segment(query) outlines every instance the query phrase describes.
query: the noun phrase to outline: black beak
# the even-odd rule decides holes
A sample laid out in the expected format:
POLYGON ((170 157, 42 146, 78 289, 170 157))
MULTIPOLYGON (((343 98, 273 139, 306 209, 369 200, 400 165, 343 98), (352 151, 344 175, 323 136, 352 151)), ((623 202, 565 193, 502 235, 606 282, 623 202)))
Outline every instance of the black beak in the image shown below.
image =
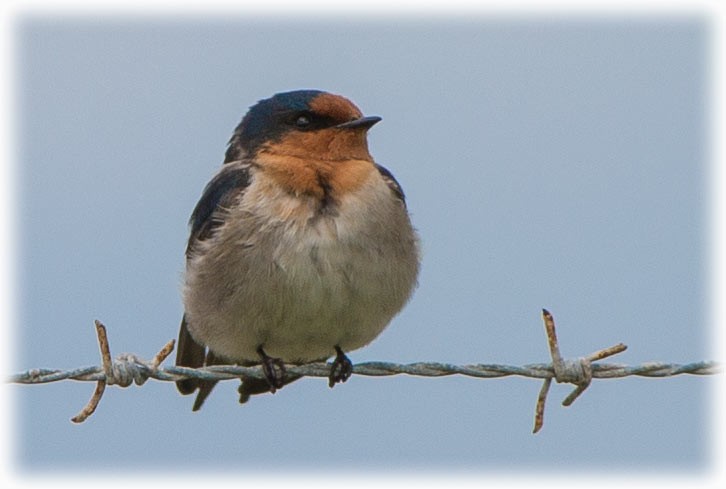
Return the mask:
POLYGON ((337 128, 344 129, 352 129, 357 128, 368 129, 378 122, 382 120, 382 118, 377 116, 367 116, 334 126, 337 128))

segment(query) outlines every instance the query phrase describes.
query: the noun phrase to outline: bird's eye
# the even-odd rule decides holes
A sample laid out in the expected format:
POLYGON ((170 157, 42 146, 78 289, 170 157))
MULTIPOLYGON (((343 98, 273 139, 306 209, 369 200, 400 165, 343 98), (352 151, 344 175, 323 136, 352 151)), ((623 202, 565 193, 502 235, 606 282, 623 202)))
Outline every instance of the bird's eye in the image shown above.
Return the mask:
POLYGON ((304 128, 308 127, 311 123, 311 119, 310 116, 306 115, 299 115, 295 120, 295 125, 299 128, 304 128))

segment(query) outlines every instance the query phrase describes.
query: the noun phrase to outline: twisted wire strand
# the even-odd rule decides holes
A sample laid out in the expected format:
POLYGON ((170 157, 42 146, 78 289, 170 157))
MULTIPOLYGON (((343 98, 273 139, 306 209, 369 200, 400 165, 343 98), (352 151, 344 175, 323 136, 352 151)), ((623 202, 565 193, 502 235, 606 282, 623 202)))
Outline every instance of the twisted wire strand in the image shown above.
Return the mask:
MULTIPOLYGON (((654 378, 670 377, 683 374, 698 375, 714 375, 722 372, 723 366, 713 361, 703 361, 684 364, 649 362, 634 366, 593 363, 624 351, 628 346, 620 343, 582 357, 562 358, 556 336, 554 318, 545 308, 542 312, 552 362, 515 366, 496 364, 453 365, 448 363, 424 362, 405 364, 386 362, 365 362, 353 366, 353 374, 375 377, 401 375, 436 377, 459 375, 477 378, 495 378, 515 376, 543 379, 543 383, 537 398, 533 433, 537 433, 543 427, 546 399, 553 379, 560 383, 570 383, 576 387, 562 402, 562 406, 570 406, 590 385, 593 378, 609 379, 636 376, 654 378)), ((95 324, 101 356, 102 365, 65 370, 49 369, 32 369, 11 376, 7 382, 22 384, 40 384, 65 380, 89 381, 96 382, 96 389, 87 404, 71 421, 81 423, 95 412, 107 385, 129 386, 133 384, 142 385, 150 378, 161 381, 175 381, 189 379, 216 381, 235 379, 266 379, 262 368, 231 365, 218 365, 199 368, 191 368, 174 366, 162 368, 161 364, 174 349, 174 340, 169 341, 150 362, 131 354, 122 354, 112 360, 105 326, 97 320, 95 324)), ((286 373, 301 377, 330 377, 331 363, 313 363, 303 365, 286 365, 286 373)))
MULTIPOLYGON (((406 364, 373 361, 356 364, 353 368, 353 374, 378 377, 400 375, 407 375, 425 377, 439 377, 457 375, 479 378, 498 378, 510 376, 519 376, 538 379, 556 378, 552 363, 542 363, 517 366, 494 364, 455 365, 435 362, 421 362, 406 364)), ((125 369, 142 375, 133 381, 139 386, 145 379, 150 378, 160 381, 174 381, 186 379, 215 380, 226 380, 246 377, 263 379, 264 375, 260 367, 227 366, 226 365, 197 368, 176 367, 156 368, 132 355, 114 358, 114 365, 123 364, 125 369)), ((633 366, 618 364, 592 364, 592 378, 609 379, 633 376, 655 378, 668 377, 685 374, 696 375, 713 375, 722 372, 722 366, 714 361, 701 361, 684 364, 649 362, 633 366)), ((22 384, 40 384, 64 380, 91 381, 107 380, 102 366, 89 366, 67 370, 45 369, 31 369, 11 376, 8 382, 22 384)), ((308 377, 328 377, 330 370, 330 364, 322 363, 312 363, 303 365, 287 365, 286 369, 288 373, 308 377)), ((122 386, 129 386, 131 382, 116 382, 122 386)))

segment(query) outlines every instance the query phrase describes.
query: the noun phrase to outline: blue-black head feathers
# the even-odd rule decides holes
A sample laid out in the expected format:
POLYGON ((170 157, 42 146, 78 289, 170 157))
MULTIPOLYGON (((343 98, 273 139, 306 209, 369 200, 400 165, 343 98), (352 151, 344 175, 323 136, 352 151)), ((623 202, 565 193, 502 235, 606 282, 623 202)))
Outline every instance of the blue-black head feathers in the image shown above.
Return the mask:
POLYGON ((252 106, 237 127, 229 143, 229 147, 225 156, 225 163, 253 156, 264 144, 281 140, 284 135, 292 131, 305 132, 333 128, 353 130, 366 130, 379 121, 380 117, 363 117, 359 109, 346 98, 318 90, 299 90, 277 94, 252 106))
POLYGON ((228 147, 225 158, 225 163, 239 159, 241 154, 252 154, 263 143, 277 139, 286 132, 295 128, 298 118, 311 112, 310 103, 313 99, 326 92, 318 90, 299 90, 289 92, 279 93, 267 99, 262 100, 251 107, 235 130, 228 147))

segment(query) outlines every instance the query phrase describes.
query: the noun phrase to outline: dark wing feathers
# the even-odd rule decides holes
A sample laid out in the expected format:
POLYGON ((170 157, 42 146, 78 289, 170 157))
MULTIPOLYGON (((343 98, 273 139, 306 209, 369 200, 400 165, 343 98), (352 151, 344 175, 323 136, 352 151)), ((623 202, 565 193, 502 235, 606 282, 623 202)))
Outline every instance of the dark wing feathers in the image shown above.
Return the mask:
POLYGON ((384 167, 380 165, 376 164, 375 166, 385 181, 399 200, 405 205, 405 196, 403 191, 400 185, 395 178, 391 172, 384 167))
POLYGON ((199 201, 195 207, 190 219, 191 231, 186 253, 188 258, 195 242, 208 239, 220 224, 219 213, 215 214, 218 209, 230 207, 250 183, 250 165, 235 165, 233 166, 224 166, 220 172, 207 184, 199 201))
MULTIPOLYGON (((215 229, 222 224, 219 209, 227 208, 234 204, 250 183, 250 165, 232 165, 224 167, 209 183, 206 187, 190 218, 191 231, 186 252, 187 260, 191 257, 195 243, 205 240, 211 237, 215 229)), ((207 352, 205 346, 195 341, 191 335, 187 326, 186 315, 181 322, 177 351, 176 366, 195 368, 218 363, 217 359, 212 352, 207 352)), ((215 381, 206 381, 194 379, 188 379, 175 382, 181 394, 190 394, 199 389, 193 409, 198 410, 216 383, 215 381)))

